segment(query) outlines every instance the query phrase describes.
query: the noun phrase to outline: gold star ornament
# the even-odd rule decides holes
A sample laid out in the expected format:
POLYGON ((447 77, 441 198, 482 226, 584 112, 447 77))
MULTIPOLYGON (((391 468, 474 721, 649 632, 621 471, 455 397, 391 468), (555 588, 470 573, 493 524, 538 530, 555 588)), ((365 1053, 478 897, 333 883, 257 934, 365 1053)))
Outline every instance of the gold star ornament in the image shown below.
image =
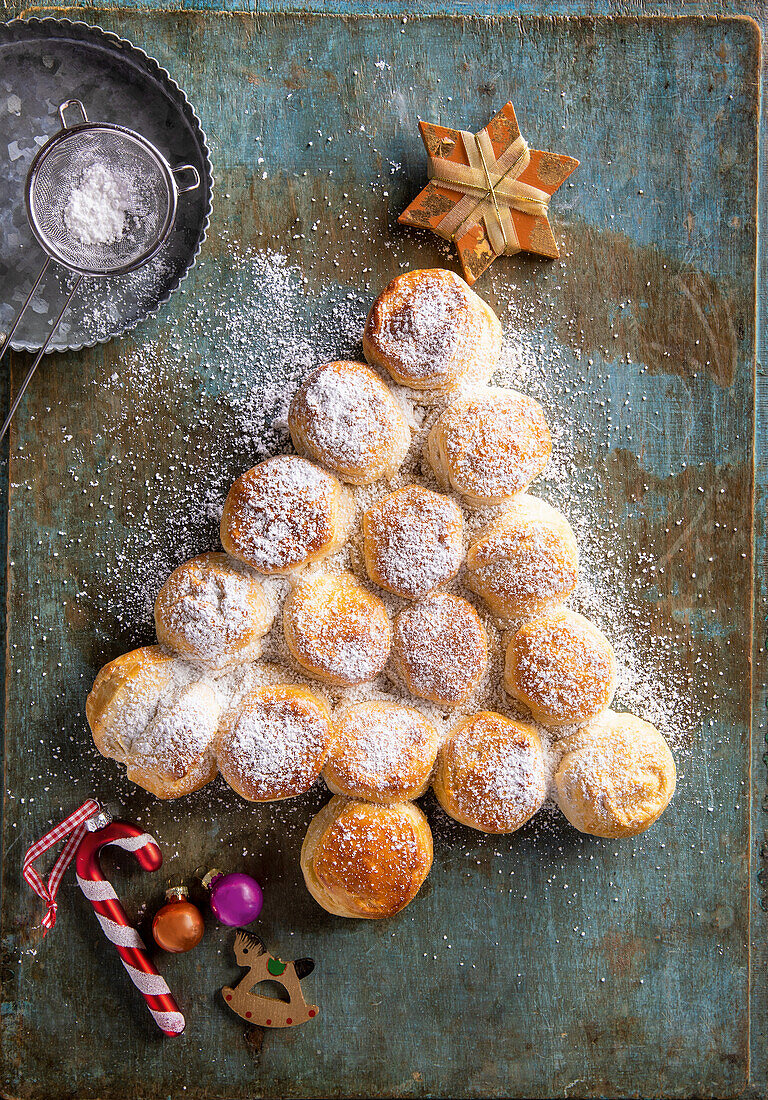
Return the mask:
POLYGON ((508 103, 478 134, 418 122, 428 157, 429 183, 399 217, 400 223, 432 230, 443 238, 455 242, 467 283, 473 283, 499 255, 526 251, 549 258, 557 258, 559 253, 548 217, 549 199, 580 163, 565 155, 531 149, 520 133, 512 103, 508 103))

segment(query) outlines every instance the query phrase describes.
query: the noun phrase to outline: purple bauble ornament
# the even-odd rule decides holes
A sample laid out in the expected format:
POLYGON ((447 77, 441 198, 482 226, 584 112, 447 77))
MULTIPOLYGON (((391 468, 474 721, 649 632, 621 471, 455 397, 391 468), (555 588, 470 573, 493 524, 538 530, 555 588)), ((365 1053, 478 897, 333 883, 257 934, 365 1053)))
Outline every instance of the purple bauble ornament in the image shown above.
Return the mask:
POLYGON ((247 874, 238 872, 225 874, 212 870, 203 880, 203 884, 210 887, 210 906, 217 919, 227 926, 238 926, 247 925, 258 917, 263 905, 263 896, 261 888, 254 878, 247 874))

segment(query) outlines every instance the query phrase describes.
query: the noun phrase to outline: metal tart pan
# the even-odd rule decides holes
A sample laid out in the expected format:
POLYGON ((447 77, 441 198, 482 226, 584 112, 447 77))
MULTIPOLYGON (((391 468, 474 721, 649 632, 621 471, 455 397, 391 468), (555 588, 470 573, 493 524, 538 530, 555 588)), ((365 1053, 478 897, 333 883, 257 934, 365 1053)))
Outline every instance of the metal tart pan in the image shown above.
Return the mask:
MULTIPOLYGON (((174 228, 160 251, 146 266, 130 274, 108 278, 86 278, 51 342, 50 351, 80 350, 122 335, 156 312, 178 288, 195 263, 207 231, 211 211, 213 179, 209 150, 201 122, 183 91, 159 63, 131 43, 97 27, 69 20, 28 18, 0 24, 0 332, 8 330, 17 311, 32 286, 45 258, 28 225, 23 192, 29 166, 40 146, 59 129, 58 106, 64 99, 82 99, 91 120, 124 124, 147 138, 164 154, 172 168, 189 162, 198 168, 202 186, 181 196, 174 228)), ((63 300, 66 286, 73 276, 54 264, 15 335, 12 346, 16 350, 39 350, 63 300)))

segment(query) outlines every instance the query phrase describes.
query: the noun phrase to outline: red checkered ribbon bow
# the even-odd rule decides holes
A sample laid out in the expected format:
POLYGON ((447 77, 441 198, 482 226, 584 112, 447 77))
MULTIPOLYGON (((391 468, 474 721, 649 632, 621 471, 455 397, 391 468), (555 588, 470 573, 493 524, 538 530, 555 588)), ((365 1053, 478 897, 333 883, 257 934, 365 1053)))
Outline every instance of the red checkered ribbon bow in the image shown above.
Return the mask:
POLYGON ((55 925, 57 908, 56 897, 60 882, 67 867, 74 857, 81 841, 86 832, 86 821, 102 808, 94 799, 88 799, 80 807, 28 849, 24 859, 23 868, 24 878, 37 895, 47 903, 47 911, 41 923, 46 932, 55 925), (32 865, 41 855, 64 838, 66 842, 54 865, 46 885, 32 865))

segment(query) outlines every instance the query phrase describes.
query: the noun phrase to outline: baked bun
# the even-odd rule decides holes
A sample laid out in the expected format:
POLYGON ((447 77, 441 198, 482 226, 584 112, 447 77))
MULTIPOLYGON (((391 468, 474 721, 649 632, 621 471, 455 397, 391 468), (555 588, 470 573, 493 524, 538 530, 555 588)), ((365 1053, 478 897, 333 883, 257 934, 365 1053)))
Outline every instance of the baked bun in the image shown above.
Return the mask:
POLYGON ((122 655, 100 669, 86 703, 86 714, 96 748, 104 755, 125 765, 127 778, 161 799, 175 798, 191 793, 209 783, 217 775, 213 746, 221 709, 217 695, 210 685, 202 681, 194 668, 156 646, 147 646, 122 655))
POLYGON ((674 793, 676 781, 675 763, 665 739, 654 726, 630 714, 618 714, 609 711, 593 722, 558 742, 564 753, 554 777, 558 803, 569 822, 581 832, 608 838, 630 837, 642 832, 655 822, 666 808, 674 793))
POLYGON ((286 599, 283 610, 283 628, 287 645, 298 664, 313 676, 328 683, 340 686, 359 684, 375 677, 387 663, 391 642, 391 627, 384 604, 349 573, 321 574, 299 583, 286 599))
POLYGON ((269 684, 256 689, 242 698, 224 718, 216 742, 216 759, 223 778, 236 792, 249 801, 262 802, 291 798, 308 790, 318 777, 326 760, 332 740, 332 724, 329 709, 323 700, 301 685, 269 684))
POLYGON ((399 489, 378 501, 365 512, 363 519, 363 533, 365 564, 370 579, 389 592, 411 599, 421 598, 456 575, 463 557, 463 517, 460 508, 450 499, 418 485, 410 485, 399 489))
POLYGON ((477 612, 465 599, 446 593, 437 593, 399 611, 394 623, 392 654, 395 671, 412 694, 445 707, 452 707, 466 702, 478 687, 486 672, 488 657, 486 634, 477 612))
POLYGON ((523 494, 510 503, 504 511, 471 541, 466 560, 468 586, 482 598, 495 617, 506 622, 542 615, 564 602, 574 590, 578 575, 578 548, 573 531, 563 515, 542 500, 523 494))
POLYGON ((382 477, 391 478, 400 467, 409 446, 411 435, 402 410, 388 387, 366 364, 349 361, 337 361, 318 367, 301 386, 291 402, 288 421, 292 439, 297 450, 331 469, 344 481, 357 485, 367 485, 382 477))
POLYGON ((506 691, 529 708, 535 720, 546 726, 557 727, 583 724, 596 717, 611 704, 616 684, 616 661, 612 647, 601 631, 584 617, 570 610, 562 609, 532 620, 521 627, 507 646, 504 680, 506 691))
POLYGON ((346 706, 334 714, 334 741, 322 775, 333 793, 379 803, 406 801, 420 797, 428 787, 439 744, 437 731, 432 723, 416 709, 382 700, 368 700, 346 706))
POLYGON ((470 381, 476 384, 486 382, 498 363, 502 335, 500 322, 491 308, 456 273, 442 269, 428 269, 408 272, 396 277, 376 299, 367 318, 363 338, 364 353, 370 363, 385 368, 399 384, 423 391, 444 392, 460 383, 470 381))
POLYGON ((181 564, 167 579, 156 600, 154 612, 158 641, 188 660, 195 661, 217 668, 255 659, 261 651, 261 639, 271 628, 274 613, 257 578, 244 566, 222 553, 206 553, 181 564))
POLYGON ((483 711, 461 719, 440 750, 433 780, 435 794, 446 813, 459 822, 486 833, 510 833, 521 827, 540 809, 547 795, 547 774, 541 740, 533 726, 508 719, 495 712, 483 711))
POLYGON ((308 890, 321 906, 336 916, 380 919, 395 915, 412 901, 429 873, 433 856, 432 835, 426 818, 419 808, 411 802, 380 805, 335 796, 311 821, 301 850, 301 865, 308 890))
POLYGON ((353 506, 350 496, 335 477, 304 459, 294 455, 281 455, 266 460, 242 475, 232 486, 224 504, 220 530, 222 545, 227 553, 264 574, 286 574, 308 563, 316 562, 335 552, 345 542, 353 521, 353 506))
POLYGON ((552 453, 551 437, 542 407, 532 398, 509 389, 487 388, 474 395, 456 400, 445 409, 428 434, 424 454, 441 487, 461 493, 467 504, 474 507, 503 504, 525 489, 546 466, 552 453))

